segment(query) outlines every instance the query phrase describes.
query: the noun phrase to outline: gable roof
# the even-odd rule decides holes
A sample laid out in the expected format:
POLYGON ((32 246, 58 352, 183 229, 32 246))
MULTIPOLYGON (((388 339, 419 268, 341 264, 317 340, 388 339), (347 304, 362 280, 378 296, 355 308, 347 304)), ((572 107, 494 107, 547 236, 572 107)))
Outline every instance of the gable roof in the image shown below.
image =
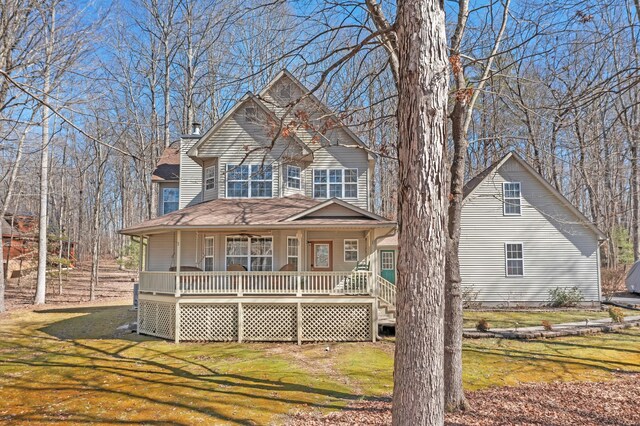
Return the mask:
POLYGON ((179 146, 170 145, 169 147, 165 148, 152 174, 151 182, 174 181, 178 181, 180 174, 180 151, 179 146))
POLYGON ((336 121, 340 126, 354 141, 357 145, 366 150, 367 154, 372 157, 376 157, 376 154, 368 150, 367 145, 347 126, 341 121, 331 109, 318 98, 292 74, 287 69, 283 69, 258 93, 258 97, 262 97, 280 80, 284 77, 288 78, 313 102, 322 109, 322 111, 336 121))
MULTIPOLYGON (((305 217, 313 208, 322 205, 328 205, 327 201, 323 202, 312 198, 297 195, 288 197, 274 198, 268 198, 218 199, 202 203, 189 207, 143 222, 119 231, 127 235, 140 235, 180 229, 265 229, 320 228, 350 228, 357 227, 362 228, 395 226, 395 222, 389 221, 373 214, 374 218, 361 215, 357 217, 305 217)), ((342 201, 355 212, 360 212, 358 208, 342 201)))
MULTIPOLYGON (((194 157, 198 155, 198 149, 213 135, 246 103, 253 100, 263 112, 276 121, 280 120, 271 109, 267 108, 261 100, 251 92, 248 92, 226 113, 203 135, 199 139, 187 152, 187 155, 194 157)), ((293 134, 292 136, 295 141, 300 145, 307 155, 312 154, 312 151, 297 135, 293 134)))
POLYGON ((373 220, 382 221, 389 221, 385 218, 342 200, 335 198, 331 198, 308 209, 293 215, 285 219, 284 222, 298 221, 333 205, 339 206, 354 214, 355 215, 349 217, 358 217, 358 216, 373 220))
POLYGON ((545 179, 526 161, 516 153, 512 151, 490 166, 468 182, 464 187, 463 203, 469 198, 482 183, 486 181, 488 177, 501 168, 505 163, 511 159, 515 161, 519 164, 551 193, 557 200, 571 211, 578 219, 582 223, 595 233, 599 239, 603 240, 607 239, 606 235, 581 212, 554 187, 545 179))

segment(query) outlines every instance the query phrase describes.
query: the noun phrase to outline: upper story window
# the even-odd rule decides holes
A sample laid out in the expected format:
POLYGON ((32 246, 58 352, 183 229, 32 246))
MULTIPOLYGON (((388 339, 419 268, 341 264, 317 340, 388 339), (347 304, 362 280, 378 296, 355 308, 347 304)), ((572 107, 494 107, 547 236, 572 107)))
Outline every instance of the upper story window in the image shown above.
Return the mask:
POLYGON ((172 212, 178 210, 179 206, 179 188, 163 188, 162 193, 162 214, 167 214, 172 212))
POLYGON ((358 239, 344 239, 344 262, 358 262, 358 239))
POLYGON ((216 166, 214 165, 205 168, 204 179, 205 186, 205 190, 212 190, 215 188, 216 184, 216 166))
POLYGON ((313 194, 314 198, 358 198, 358 193, 357 187, 358 173, 357 169, 314 169, 313 178, 313 194))
POLYGON ((232 198, 268 198, 272 197, 272 165, 227 165, 227 197, 232 198))
POLYGON ((513 277, 524 276, 524 268, 523 247, 523 243, 505 243, 505 258, 506 262, 505 267, 507 277, 513 277))
POLYGON ((278 96, 279 96, 281 100, 290 100, 291 98, 291 85, 286 83, 282 83, 284 84, 281 84, 278 90, 278 96))
POLYGON ((294 189, 301 189, 301 168, 296 166, 288 165, 286 166, 287 172, 287 188, 294 189))
POLYGON ((503 201, 504 209, 503 211, 504 215, 521 215, 521 187, 520 182, 503 182, 503 201))

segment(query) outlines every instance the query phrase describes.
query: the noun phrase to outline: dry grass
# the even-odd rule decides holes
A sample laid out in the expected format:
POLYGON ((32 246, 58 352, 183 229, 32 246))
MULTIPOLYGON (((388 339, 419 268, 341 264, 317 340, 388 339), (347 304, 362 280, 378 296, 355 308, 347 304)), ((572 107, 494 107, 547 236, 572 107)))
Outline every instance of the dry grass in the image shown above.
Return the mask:
MULTIPOLYGON (((393 344, 388 342, 297 346, 286 344, 176 344, 114 330, 135 316, 126 306, 108 305, 47 309, 33 312, 21 311, 0 315, 0 421, 15 424, 39 424, 58 421, 67 424, 98 423, 195 424, 258 424, 281 423, 293 412, 316 412, 321 414, 342 409, 356 400, 389 396, 392 390, 393 344)), ((465 385, 469 391, 532 382, 611 380, 618 371, 640 371, 640 331, 634 330, 623 333, 530 342, 491 339, 464 342, 465 385)))

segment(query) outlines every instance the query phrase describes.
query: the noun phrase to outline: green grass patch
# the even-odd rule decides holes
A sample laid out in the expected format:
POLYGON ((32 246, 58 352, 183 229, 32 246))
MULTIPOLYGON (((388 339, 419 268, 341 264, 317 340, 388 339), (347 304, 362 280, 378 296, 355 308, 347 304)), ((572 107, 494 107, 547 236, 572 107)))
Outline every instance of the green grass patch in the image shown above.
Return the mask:
MULTIPOLYGON (((541 326, 542 321, 546 320, 553 324, 558 324, 570 322, 579 322, 587 319, 591 320, 609 318, 608 311, 578 310, 564 310, 534 311, 518 310, 506 311, 465 311, 463 326, 466 328, 474 328, 480 319, 484 318, 488 321, 491 328, 514 328, 517 324, 518 328, 534 326, 541 326)), ((623 310, 626 316, 635 316, 640 315, 640 311, 628 310, 623 310)))
MULTIPOLYGON (((135 314, 122 305, 13 313, 0 318, 0 423, 37 424, 56 422, 67 424, 103 423, 224 424, 269 424, 296 410, 338 410, 354 399, 391 395, 393 381, 393 342, 302 345, 289 344, 185 343, 178 345, 162 340, 114 330, 119 326, 133 320, 135 314)), ((533 381, 608 380, 617 371, 640 371, 640 330, 633 329, 618 333, 539 341, 471 340, 464 342, 464 384, 468 390, 533 381)))

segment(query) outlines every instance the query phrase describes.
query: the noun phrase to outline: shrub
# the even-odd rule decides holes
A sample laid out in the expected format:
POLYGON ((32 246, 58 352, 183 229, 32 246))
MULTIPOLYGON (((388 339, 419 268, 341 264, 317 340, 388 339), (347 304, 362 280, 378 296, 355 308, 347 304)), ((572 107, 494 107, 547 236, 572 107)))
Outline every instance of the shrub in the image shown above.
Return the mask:
POLYGON ((585 300, 580 289, 576 287, 568 288, 563 288, 557 287, 554 289, 549 291, 549 301, 550 306, 555 307, 572 307, 585 300))
POLYGON ((484 318, 483 318, 479 320, 476 325, 476 328, 478 331, 485 332, 489 331, 490 327, 490 325, 486 319, 484 318))
POLYGON ((617 323, 621 323, 624 322, 624 317, 625 319, 624 313, 622 309, 618 307, 610 307, 608 310, 609 315, 613 322, 617 323))
POLYGON ((552 331, 553 329, 553 325, 547 320, 543 320, 542 323, 542 327, 547 331, 552 331))
POLYGON ((463 309, 471 309, 479 307, 481 305, 477 301, 478 296, 479 292, 475 290, 473 286, 469 286, 467 287, 463 287, 462 291, 463 309))

